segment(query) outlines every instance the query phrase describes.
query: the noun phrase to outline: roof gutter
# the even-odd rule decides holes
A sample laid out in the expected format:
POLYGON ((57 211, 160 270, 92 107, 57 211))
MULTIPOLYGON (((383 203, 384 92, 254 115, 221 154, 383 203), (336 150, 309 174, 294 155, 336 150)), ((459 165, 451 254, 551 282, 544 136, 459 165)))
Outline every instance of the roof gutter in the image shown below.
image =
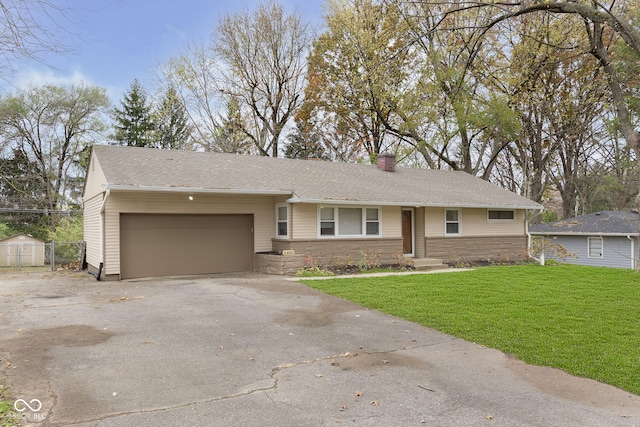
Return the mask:
POLYGON ((640 233, 620 233, 586 232, 537 232, 533 232, 529 231, 530 235, 549 236, 600 236, 619 237, 640 236, 640 233))
POLYGON ((543 210, 542 206, 537 207, 518 205, 505 205, 483 204, 457 204, 435 203, 427 203, 414 201, 410 202, 384 201, 369 200, 365 201, 361 200, 343 199, 326 199, 302 198, 292 197, 285 202, 290 203, 302 203, 319 204, 342 205, 379 205, 383 206, 426 207, 466 208, 508 209, 543 210))
POLYGON ((147 192, 193 194, 235 194, 258 195, 284 195, 288 196, 292 194, 292 191, 282 190, 245 189, 228 189, 224 188, 218 189, 211 189, 187 187, 173 187, 151 186, 134 186, 118 184, 107 184, 107 190, 122 191, 140 192, 142 191, 147 192))

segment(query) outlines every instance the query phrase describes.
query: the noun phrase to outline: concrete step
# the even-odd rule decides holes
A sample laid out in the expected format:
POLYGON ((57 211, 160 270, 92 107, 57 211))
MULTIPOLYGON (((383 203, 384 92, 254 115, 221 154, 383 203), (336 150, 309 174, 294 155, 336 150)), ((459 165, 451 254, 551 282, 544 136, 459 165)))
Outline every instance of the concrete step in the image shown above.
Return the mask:
POLYGON ((427 258, 414 258, 413 261, 414 268, 421 271, 428 270, 445 269, 450 268, 448 264, 443 263, 441 259, 427 258))

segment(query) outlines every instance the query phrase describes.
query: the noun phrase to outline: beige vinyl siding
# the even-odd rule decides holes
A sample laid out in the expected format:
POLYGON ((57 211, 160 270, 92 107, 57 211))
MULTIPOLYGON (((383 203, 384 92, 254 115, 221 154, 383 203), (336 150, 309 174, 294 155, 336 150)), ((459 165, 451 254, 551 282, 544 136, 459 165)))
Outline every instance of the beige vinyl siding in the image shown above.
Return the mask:
POLYGON ((268 251, 272 249, 271 239, 275 236, 275 212, 273 196, 233 195, 218 195, 194 194, 192 202, 188 198, 188 194, 179 193, 112 192, 107 201, 105 212, 105 233, 107 237, 107 243, 105 247, 105 274, 120 274, 120 213, 134 213, 219 214, 252 214, 254 218, 254 248, 255 252, 268 251))
POLYGON ((401 207, 395 206, 383 206, 381 209, 381 218, 382 222, 381 227, 382 233, 382 237, 387 238, 402 238, 402 216, 401 207))
POLYGON ((104 192, 106 188, 107 180, 98 160, 93 153, 90 162, 91 171, 87 175, 84 188, 83 199, 85 201, 91 199, 100 193, 104 192))
POLYGON ((425 219, 424 221, 425 213, 425 208, 415 208, 415 217, 414 221, 415 227, 415 258, 421 258, 425 257, 426 248, 425 247, 425 239, 419 237, 421 236, 425 236, 425 219))
POLYGON ((462 234, 469 236, 483 236, 506 235, 521 235, 525 234, 524 221, 524 210, 516 210, 514 221, 488 221, 488 209, 462 209, 462 234))
POLYGON ((444 209, 440 208, 426 207, 424 215, 424 223, 425 237, 440 237, 444 236, 444 209))
POLYGON ((102 260, 100 259, 101 235, 101 226, 100 209, 103 201, 104 193, 100 193, 89 199, 84 202, 83 221, 84 240, 86 243, 86 259, 89 264, 97 268, 102 260))
MULTIPOLYGON (((488 221, 487 209, 483 208, 460 208, 461 215, 460 219, 461 223, 461 236, 474 237, 502 235, 501 236, 511 235, 516 236, 525 234, 525 210, 516 210, 516 216, 515 221, 500 221, 492 222, 488 221)), ((425 209, 424 227, 425 231, 425 237, 442 237, 445 235, 444 230, 444 217, 446 208, 437 208, 429 207, 425 209)))
POLYGON ((291 239, 316 239, 318 234, 317 227, 317 204, 301 204, 295 203, 290 205, 291 211, 291 219, 292 223, 290 227, 291 234, 290 235, 291 239))

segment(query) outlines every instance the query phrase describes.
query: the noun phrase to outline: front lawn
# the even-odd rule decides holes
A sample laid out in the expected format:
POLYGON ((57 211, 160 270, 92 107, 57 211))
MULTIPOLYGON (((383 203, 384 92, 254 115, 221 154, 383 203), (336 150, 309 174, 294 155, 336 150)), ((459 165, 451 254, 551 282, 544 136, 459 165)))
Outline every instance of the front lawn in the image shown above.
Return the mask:
POLYGON ((616 386, 636 394, 640 394, 640 274, 630 270, 585 267, 566 265, 547 266, 527 265, 478 268, 473 271, 437 274, 306 281, 309 286, 383 312, 401 317, 461 338, 510 353, 528 363, 559 368, 574 375, 590 378, 616 386))

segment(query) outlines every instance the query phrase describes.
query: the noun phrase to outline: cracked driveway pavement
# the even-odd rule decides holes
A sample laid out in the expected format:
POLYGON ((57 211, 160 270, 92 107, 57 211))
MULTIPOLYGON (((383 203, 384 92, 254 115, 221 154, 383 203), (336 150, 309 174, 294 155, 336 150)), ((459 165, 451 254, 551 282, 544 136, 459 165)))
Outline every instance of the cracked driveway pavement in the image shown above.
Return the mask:
POLYGON ((42 404, 42 408, 20 406, 25 423, 46 426, 186 426, 201 425, 250 426, 397 425, 478 426, 591 426, 640 424, 640 397, 594 381, 573 377, 557 370, 527 365, 505 354, 317 292, 297 282, 256 274, 98 283, 88 274, 50 273, 0 276, 0 342, 1 382, 9 387, 15 399, 42 404))

